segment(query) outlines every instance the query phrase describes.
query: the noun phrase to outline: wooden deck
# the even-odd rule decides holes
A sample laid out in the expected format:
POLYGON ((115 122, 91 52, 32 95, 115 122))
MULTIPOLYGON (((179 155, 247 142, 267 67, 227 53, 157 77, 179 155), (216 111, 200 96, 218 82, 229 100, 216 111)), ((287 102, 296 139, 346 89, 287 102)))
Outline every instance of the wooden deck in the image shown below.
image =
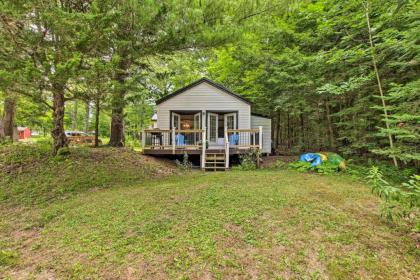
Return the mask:
POLYGON ((229 168, 229 157, 232 155, 244 154, 248 152, 252 149, 262 149, 262 126, 257 129, 233 129, 225 130, 224 137, 222 140, 223 143, 218 143, 215 145, 209 144, 206 134, 206 129, 191 129, 187 130, 171 129, 148 129, 143 131, 143 153, 150 155, 181 155, 186 153, 192 155, 200 155, 202 168, 206 169, 206 159, 208 154, 223 154, 225 159, 225 169, 229 168))
MULTIPOLYGON (((202 149, 201 147, 194 149, 189 148, 189 149, 180 148, 176 148, 175 150, 170 149, 148 148, 147 147, 143 149, 143 153, 145 154, 152 155, 171 155, 175 154, 177 155, 181 155, 185 153, 193 155, 201 155, 202 153, 202 149)), ((231 155, 240 154, 244 154, 248 152, 251 147, 247 148, 229 148, 229 154, 231 155)), ((226 153, 225 149, 206 149, 206 151, 210 152, 219 153, 226 153)))

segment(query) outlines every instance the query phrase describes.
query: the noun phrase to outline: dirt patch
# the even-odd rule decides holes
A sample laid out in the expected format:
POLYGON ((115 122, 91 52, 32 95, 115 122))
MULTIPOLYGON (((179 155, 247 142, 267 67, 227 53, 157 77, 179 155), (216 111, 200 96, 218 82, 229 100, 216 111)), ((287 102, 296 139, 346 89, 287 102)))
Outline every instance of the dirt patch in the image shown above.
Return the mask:
POLYGON ((299 158, 296 156, 267 156, 262 158, 262 162, 261 167, 268 168, 276 167, 275 166, 277 161, 281 161, 285 163, 289 163, 297 160, 299 158))
POLYGON ((306 260, 308 265, 307 266, 308 273, 311 275, 319 274, 321 279, 329 279, 326 267, 325 266, 320 259, 319 256, 318 252, 313 249, 306 249, 305 254, 306 260))

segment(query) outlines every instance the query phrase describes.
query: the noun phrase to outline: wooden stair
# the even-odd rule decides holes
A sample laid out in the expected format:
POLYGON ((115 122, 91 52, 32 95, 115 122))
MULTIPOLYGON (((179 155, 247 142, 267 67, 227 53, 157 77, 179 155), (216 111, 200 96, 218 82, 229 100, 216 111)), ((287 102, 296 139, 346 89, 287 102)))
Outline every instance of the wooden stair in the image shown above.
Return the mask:
POLYGON ((224 171, 226 170, 225 163, 226 165, 225 153, 209 152, 206 151, 205 158, 205 170, 208 171, 224 171))

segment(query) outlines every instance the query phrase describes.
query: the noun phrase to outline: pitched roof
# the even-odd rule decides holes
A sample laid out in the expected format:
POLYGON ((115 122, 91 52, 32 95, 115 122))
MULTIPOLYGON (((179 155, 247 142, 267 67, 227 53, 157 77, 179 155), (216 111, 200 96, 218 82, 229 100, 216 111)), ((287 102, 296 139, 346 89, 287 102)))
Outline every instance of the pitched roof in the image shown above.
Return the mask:
POLYGON ((257 113, 251 113, 252 116, 255 116, 263 118, 271 119, 269 116, 257 113))
POLYGON ((221 85, 211 80, 204 77, 182 88, 177 90, 170 94, 156 101, 157 105, 169 99, 178 95, 187 90, 200 84, 204 82, 206 82, 211 85, 234 97, 241 100, 246 103, 250 104, 251 105, 253 103, 242 96, 233 92, 221 85))

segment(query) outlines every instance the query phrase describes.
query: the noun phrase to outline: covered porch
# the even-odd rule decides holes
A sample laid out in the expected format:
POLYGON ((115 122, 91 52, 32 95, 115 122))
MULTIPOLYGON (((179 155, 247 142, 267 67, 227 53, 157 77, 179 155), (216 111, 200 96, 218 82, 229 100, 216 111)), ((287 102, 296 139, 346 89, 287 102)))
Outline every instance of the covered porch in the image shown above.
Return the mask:
POLYGON ((206 154, 212 153, 223 154, 225 158, 225 167, 229 168, 229 156, 235 154, 242 154, 247 152, 251 149, 262 149, 262 127, 250 129, 238 129, 238 112, 213 111, 171 111, 170 118, 170 129, 157 128, 147 129, 142 133, 143 149, 144 154, 181 154, 185 153, 190 154, 197 154, 201 155, 202 167, 205 168, 206 154))

